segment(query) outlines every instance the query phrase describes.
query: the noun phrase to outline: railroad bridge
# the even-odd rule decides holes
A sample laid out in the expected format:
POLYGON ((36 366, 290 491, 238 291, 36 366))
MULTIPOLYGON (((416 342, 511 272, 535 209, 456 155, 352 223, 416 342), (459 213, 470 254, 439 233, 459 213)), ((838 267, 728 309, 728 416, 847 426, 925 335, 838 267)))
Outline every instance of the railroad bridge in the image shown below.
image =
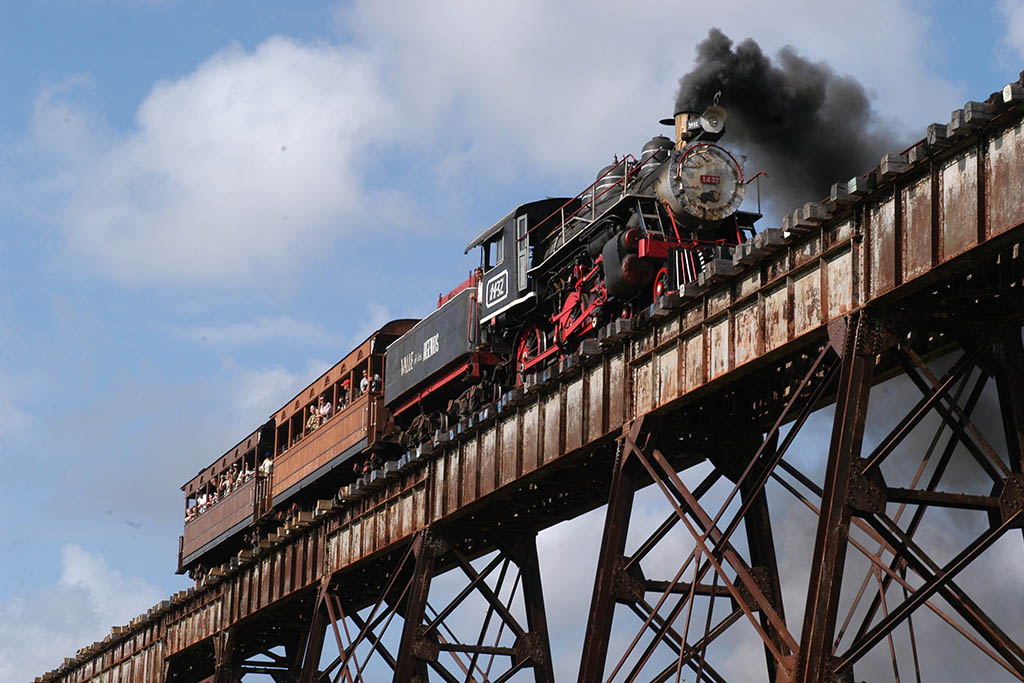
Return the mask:
POLYGON ((887 155, 873 171, 832 187, 829 200, 806 205, 738 250, 732 261, 715 261, 697 285, 661 299, 633 320, 611 325, 575 354, 450 432, 403 456, 376 491, 357 499, 321 501, 316 510, 261 540, 257 553, 243 553, 36 680, 57 682, 234 681, 261 672, 281 681, 361 681, 382 666, 395 681, 555 680, 535 536, 539 531, 607 503, 596 571, 587 621, 579 656, 579 680, 726 680, 707 651, 710 643, 739 629, 755 640, 767 681, 854 681, 858 661, 877 647, 918 663, 913 615, 930 610, 1010 678, 1024 680, 1022 634, 1006 633, 957 581, 964 568, 987 561, 983 552, 1004 535, 1018 537, 1024 524, 1024 355, 1021 342, 1024 275, 1024 91, 1018 82, 983 102, 970 102, 903 154, 887 155), (818 518, 801 621, 785 618, 800 607, 783 604, 777 545, 765 484, 778 483, 818 518), (871 452, 863 446, 869 396, 879 381, 902 375, 919 391, 919 399, 902 407, 871 452), (916 533, 930 507, 981 520, 980 532, 938 560, 916 533), (785 456, 813 410, 833 405, 831 442, 821 444, 824 478, 816 482, 785 456), (665 520, 648 538, 628 540, 635 491, 653 484, 666 508, 665 520), (682 528, 693 546, 671 550, 680 568, 671 576, 646 577, 640 563, 682 528), (479 604, 480 636, 463 643, 445 621, 465 604, 479 604), (999 408, 997 434, 983 434, 973 413, 986 386, 994 386, 999 408), (927 416, 941 425, 926 452, 903 453, 898 447, 927 416), (432 579, 451 570, 465 585, 442 603, 430 603, 432 579), (905 482, 887 481, 882 469, 897 453, 913 460, 915 475, 905 482), (963 465, 976 468, 987 483, 983 492, 965 492, 954 472, 963 465), (709 474, 692 489, 679 474, 700 464, 709 474), (851 575, 848 555, 867 560, 867 575, 851 575), (611 637, 613 624, 637 633, 631 642, 611 637), (328 638, 340 654, 329 663, 322 652, 328 638), (725 482, 725 500, 707 493, 725 482))

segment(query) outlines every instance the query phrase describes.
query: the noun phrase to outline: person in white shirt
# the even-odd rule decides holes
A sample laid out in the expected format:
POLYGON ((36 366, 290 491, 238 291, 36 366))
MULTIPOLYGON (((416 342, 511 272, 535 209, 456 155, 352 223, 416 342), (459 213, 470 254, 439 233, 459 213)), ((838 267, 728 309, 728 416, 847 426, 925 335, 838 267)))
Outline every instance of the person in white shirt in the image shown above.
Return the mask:
POLYGON ((369 381, 365 371, 363 371, 359 387, 360 389, 360 394, 366 393, 369 388, 369 381))

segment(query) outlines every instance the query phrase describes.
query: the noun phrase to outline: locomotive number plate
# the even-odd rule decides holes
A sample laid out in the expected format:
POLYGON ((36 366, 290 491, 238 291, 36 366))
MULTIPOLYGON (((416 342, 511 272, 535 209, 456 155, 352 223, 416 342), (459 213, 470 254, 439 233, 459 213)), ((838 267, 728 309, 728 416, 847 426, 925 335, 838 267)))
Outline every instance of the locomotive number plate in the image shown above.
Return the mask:
POLYGON ((700 182, 703 184, 709 184, 716 185, 720 184, 721 177, 716 175, 700 175, 700 182))

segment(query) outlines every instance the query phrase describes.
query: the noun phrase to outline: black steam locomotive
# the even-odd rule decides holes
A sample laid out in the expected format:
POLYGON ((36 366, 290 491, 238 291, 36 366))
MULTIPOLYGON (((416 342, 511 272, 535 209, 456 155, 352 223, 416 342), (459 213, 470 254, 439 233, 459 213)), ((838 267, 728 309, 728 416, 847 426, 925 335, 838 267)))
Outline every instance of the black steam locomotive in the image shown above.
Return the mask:
POLYGON ((449 416, 466 414, 578 348, 580 342, 611 320, 630 317, 666 294, 693 291, 711 259, 729 258, 732 248, 752 235, 759 214, 739 211, 746 189, 742 166, 730 152, 716 144, 724 131, 725 110, 716 105, 702 113, 685 111, 661 123, 675 126, 675 141, 659 135, 644 145, 640 156, 617 159, 598 173, 596 181, 575 197, 544 199, 519 206, 467 244, 466 251, 480 249, 481 264, 463 284, 439 300, 437 309, 386 349, 384 401, 393 414, 407 446, 424 442, 439 429, 448 429, 449 416))

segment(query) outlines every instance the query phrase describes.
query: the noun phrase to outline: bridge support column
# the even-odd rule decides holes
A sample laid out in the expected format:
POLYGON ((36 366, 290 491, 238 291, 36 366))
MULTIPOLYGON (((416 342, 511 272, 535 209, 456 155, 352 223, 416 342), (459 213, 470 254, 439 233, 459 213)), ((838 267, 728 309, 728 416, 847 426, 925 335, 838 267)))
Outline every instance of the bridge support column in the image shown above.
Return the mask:
POLYGON ((423 640, 422 628, 421 624, 425 616, 429 591, 437 557, 442 549, 440 539, 428 531, 418 535, 414 542, 413 549, 415 563, 402 613, 404 622, 397 661, 394 672, 394 683, 410 682, 415 683, 428 683, 427 661, 437 659, 437 651, 431 650, 428 643, 423 640))
POLYGON ((860 457, 875 357, 879 352, 876 329, 861 315, 849 321, 842 349, 842 357, 831 440, 828 455, 819 520, 812 560, 800 647, 798 669, 802 683, 821 683, 828 680, 832 670, 832 650, 852 512, 849 503, 854 462, 860 457))
POLYGON ((1015 482, 1002 486, 1024 486, 1024 348, 1022 348, 1021 331, 1014 326, 1003 332, 996 346, 995 352, 997 368, 995 376, 1004 433, 1011 471, 1017 476, 1015 482))
POLYGON ((799 431, 837 376, 838 356, 830 345, 823 346, 817 357, 807 357, 803 378, 787 387, 785 403, 768 433, 743 437, 744 414, 731 416, 732 430, 707 432, 704 422, 692 430, 684 424, 656 425, 646 434, 637 420, 623 434, 614 470, 579 677, 580 683, 597 683, 606 679, 676 681, 685 667, 696 674, 696 680, 725 681, 706 658, 707 648, 736 623, 746 621, 758 635, 767 655, 769 678, 774 681, 792 681, 797 643, 786 626, 770 516, 764 487, 799 431), (652 480, 672 509, 665 521, 646 538, 630 556, 623 556, 635 488, 652 480), (680 524, 695 543, 690 554, 679 556, 680 568, 669 580, 648 578, 640 564, 658 545, 679 548, 669 535, 680 524), (642 622, 634 638, 616 660, 607 657, 615 605, 625 605, 642 622), (691 491, 676 472, 695 463, 694 457, 686 453, 687 439, 693 437, 693 447, 708 457, 715 468, 691 491), (708 514, 706 496, 724 476, 735 483, 724 502, 715 501, 718 512, 708 514), (748 535, 748 557, 743 557, 729 539, 742 522, 748 535), (659 648, 673 653, 671 664, 649 671, 659 648), (738 496, 742 509, 718 525, 738 496), (678 451, 665 455, 654 445, 661 443, 678 451), (790 422, 792 426, 780 442, 780 428, 790 422))
MULTIPOLYGON (((765 582, 766 595, 772 607, 784 622, 785 614, 782 599, 781 582, 767 497, 763 487, 757 485, 765 471, 765 462, 770 462, 775 456, 778 446, 778 434, 774 433, 765 443, 758 461, 750 473, 754 475, 740 479, 740 469, 734 466, 727 475, 731 481, 739 484, 741 501, 748 510, 743 517, 751 566, 760 568, 765 582)), ((765 614, 760 614, 760 624, 780 651, 788 652, 784 639, 765 614)), ((778 666, 772 653, 766 644, 765 651, 768 681, 774 683, 778 680, 778 666)), ((756 454, 758 443, 754 442, 753 447, 747 446, 743 451, 756 454)))
POLYGON ((637 464, 629 456, 631 452, 625 441, 634 442, 639 435, 643 420, 632 423, 624 433, 616 456, 611 485, 590 610, 585 633, 578 679, 580 683, 599 683, 603 678, 616 600, 615 591, 628 532, 636 484, 637 464))
POLYGON ((477 569, 455 543, 449 541, 441 531, 431 530, 418 540, 416 567, 410 580, 408 596, 401 608, 405 621, 394 679, 396 683, 421 679, 426 683, 428 666, 446 680, 505 680, 521 669, 533 668, 535 683, 554 683, 553 664, 546 621, 535 535, 532 531, 494 539, 499 549, 483 568, 477 569), (432 578, 440 564, 452 565, 466 577, 468 584, 436 610, 428 600, 432 578), (446 622, 457 610, 461 616, 460 623, 472 618, 460 608, 474 592, 487 606, 475 642, 463 642, 446 622), (525 627, 513 613, 513 604, 517 595, 522 598, 526 619, 525 627), (459 671, 458 676, 448 668, 453 664, 459 671), (505 660, 509 665, 502 671, 501 665, 505 660))

